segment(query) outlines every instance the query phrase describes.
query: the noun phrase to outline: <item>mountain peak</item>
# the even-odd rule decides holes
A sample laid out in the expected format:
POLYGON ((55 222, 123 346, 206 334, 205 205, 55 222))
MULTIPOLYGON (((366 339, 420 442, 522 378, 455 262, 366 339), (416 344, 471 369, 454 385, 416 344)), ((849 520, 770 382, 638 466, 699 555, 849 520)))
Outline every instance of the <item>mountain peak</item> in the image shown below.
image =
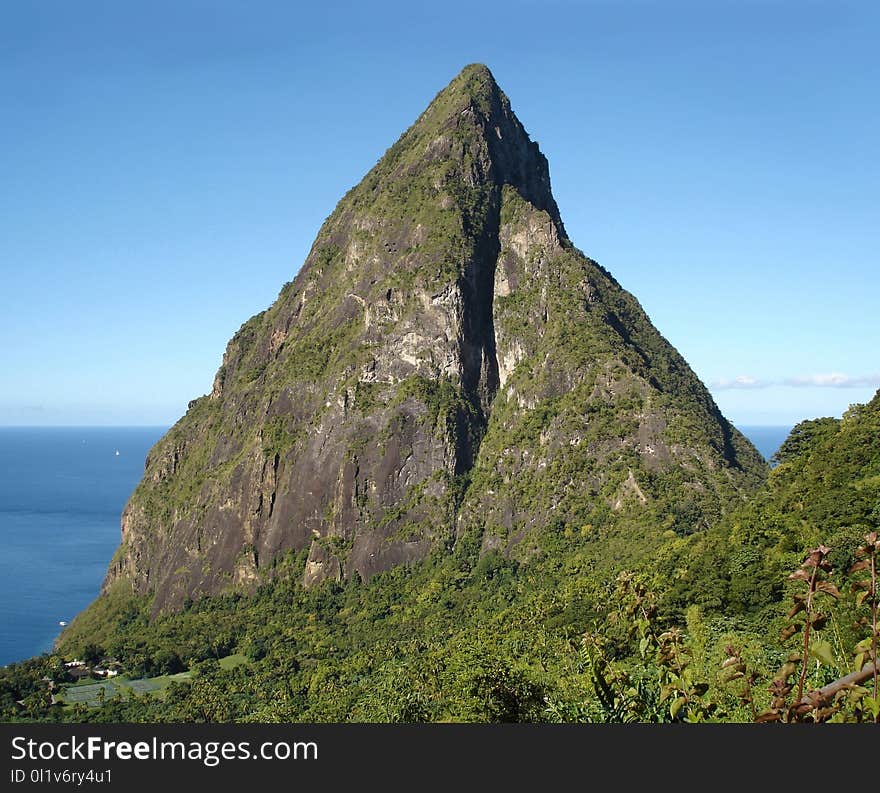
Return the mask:
POLYGON ((464 180, 472 185, 477 182, 510 185, 528 202, 549 214, 562 238, 566 236, 558 208, 552 195, 548 161, 513 111, 508 98, 498 85, 489 68, 482 63, 468 64, 439 92, 413 125, 407 130, 371 172, 403 174, 409 179, 422 164, 428 165, 441 159, 453 160, 464 180), (408 167, 400 168, 401 160, 405 160, 408 167))
POLYGON ((482 63, 472 63, 465 66, 458 75, 456 79, 468 79, 475 77, 481 80, 488 80, 495 84, 494 77, 489 67, 482 63))
POLYGON ((211 395, 193 401, 187 413, 151 451, 144 477, 123 515, 123 544, 108 573, 107 591, 118 581, 153 599, 154 610, 179 608, 189 597, 257 586, 297 557, 303 584, 371 576, 455 545, 463 536, 484 550, 531 559, 551 536, 550 548, 562 540, 554 526, 591 526, 600 531, 638 520, 656 541, 663 531, 695 532, 724 511, 761 477, 763 463, 755 450, 728 424, 685 361, 656 330, 633 297, 568 242, 551 192, 548 163, 485 66, 472 63, 455 77, 325 221, 303 266, 273 305, 244 324, 227 346, 211 395))
POLYGON ((490 101, 494 98, 504 96, 489 68, 485 64, 475 63, 464 67, 441 94, 448 92, 468 97, 476 101, 490 101))

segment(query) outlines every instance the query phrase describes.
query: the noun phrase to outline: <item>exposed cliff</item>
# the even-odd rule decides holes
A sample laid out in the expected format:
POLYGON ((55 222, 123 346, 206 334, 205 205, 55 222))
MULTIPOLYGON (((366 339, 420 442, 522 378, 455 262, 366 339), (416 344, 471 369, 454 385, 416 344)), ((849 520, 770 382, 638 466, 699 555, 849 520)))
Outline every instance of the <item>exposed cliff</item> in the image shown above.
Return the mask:
POLYGON ((569 242, 550 189, 548 165, 484 65, 465 67, 325 221, 302 268, 270 308, 246 322, 229 344, 210 394, 192 402, 187 413, 150 452, 144 477, 122 515, 122 543, 104 585, 127 579, 139 593, 155 595, 154 610, 179 607, 186 598, 251 585, 269 575, 285 551, 309 549, 303 583, 375 573, 453 545, 464 534, 480 533, 482 546, 526 559, 539 550, 534 538, 542 531, 574 530, 613 543, 615 527, 636 521, 656 532, 690 533, 711 523, 757 485, 766 469, 758 453, 720 414, 710 395, 675 349, 655 329, 634 298, 569 242))

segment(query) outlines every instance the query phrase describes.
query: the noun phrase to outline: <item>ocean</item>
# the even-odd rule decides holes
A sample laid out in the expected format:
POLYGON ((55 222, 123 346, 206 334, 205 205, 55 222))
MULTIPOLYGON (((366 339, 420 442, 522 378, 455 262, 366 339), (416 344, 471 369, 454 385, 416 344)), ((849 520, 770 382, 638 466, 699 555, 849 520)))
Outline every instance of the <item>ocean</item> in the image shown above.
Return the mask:
POLYGON ((753 444, 768 462, 789 435, 793 425, 785 426, 739 426, 738 428, 753 444))
MULTIPOLYGON (((167 428, 157 427, 0 428, 0 532, 0 666, 48 651, 61 630, 60 621, 68 622, 97 596, 110 559, 120 543, 120 517, 125 503, 142 476, 146 454, 167 428)), ((740 427, 768 460, 789 433, 790 427, 740 427)))
POLYGON ((18 428, 0 427, 0 631, 0 666, 50 650, 61 628, 58 622, 69 621, 97 596, 110 559, 120 543, 120 516, 125 503, 142 476, 147 452, 167 428, 122 427, 18 428))

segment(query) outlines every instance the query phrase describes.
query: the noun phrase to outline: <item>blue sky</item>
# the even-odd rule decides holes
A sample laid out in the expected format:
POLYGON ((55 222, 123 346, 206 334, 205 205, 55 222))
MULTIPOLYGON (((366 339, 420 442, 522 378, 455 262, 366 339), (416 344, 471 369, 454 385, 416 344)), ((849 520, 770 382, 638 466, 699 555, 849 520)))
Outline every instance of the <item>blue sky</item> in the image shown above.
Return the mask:
POLYGON ((571 239, 638 297, 659 329, 688 359, 730 419, 740 424, 784 424, 821 415, 839 415, 850 403, 868 400, 880 384, 877 252, 880 248, 878 7, 876 3, 763 2, 517 2, 390 3, 155 2, 9 3, 0 6, 0 266, 0 424, 172 424, 189 400, 208 391, 227 340, 248 317, 269 305, 298 270, 322 221, 444 85, 468 62, 489 64, 524 125, 549 158, 554 191, 571 239))

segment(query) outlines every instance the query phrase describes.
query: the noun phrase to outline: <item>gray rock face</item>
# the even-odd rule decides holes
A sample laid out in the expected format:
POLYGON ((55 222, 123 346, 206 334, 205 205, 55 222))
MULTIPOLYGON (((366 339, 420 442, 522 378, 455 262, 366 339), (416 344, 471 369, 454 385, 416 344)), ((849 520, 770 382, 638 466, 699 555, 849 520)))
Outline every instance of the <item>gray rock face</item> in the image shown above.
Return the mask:
POLYGON ((145 476, 122 515, 122 545, 109 569, 105 588, 122 579, 155 596, 155 609, 178 608, 187 597, 251 586, 273 573, 286 552, 308 552, 301 573, 306 586, 357 575, 365 578, 452 544, 466 529, 483 532, 485 547, 529 554, 528 536, 552 521, 599 521, 634 510, 654 509, 662 523, 674 496, 695 500, 709 520, 761 478, 762 458, 725 420, 688 366, 651 325, 636 301, 601 268, 570 245, 552 195, 547 161, 522 127, 485 66, 465 68, 341 203, 322 227, 303 268, 268 310, 249 320, 229 343, 210 395, 200 398, 149 454, 145 476))

